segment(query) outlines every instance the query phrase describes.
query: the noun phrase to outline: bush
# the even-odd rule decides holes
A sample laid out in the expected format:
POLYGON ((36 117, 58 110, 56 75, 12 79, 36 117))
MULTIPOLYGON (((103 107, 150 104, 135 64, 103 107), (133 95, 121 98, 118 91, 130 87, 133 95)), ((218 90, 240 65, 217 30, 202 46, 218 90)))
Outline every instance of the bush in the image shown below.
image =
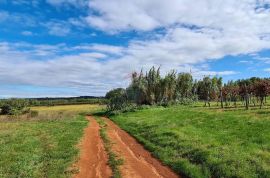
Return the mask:
POLYGON ((1 114, 6 115, 11 115, 13 113, 11 105, 7 104, 3 104, 1 107, 1 114))
POLYGON ((193 97, 189 98, 181 98, 175 102, 178 104, 185 105, 189 105, 195 102, 197 99, 196 97, 193 97))
POLYGON ((120 88, 109 91, 106 95, 107 100, 108 98, 107 109, 109 111, 118 111, 123 110, 129 106, 128 99, 126 94, 126 90, 121 88, 120 88))
POLYGON ((8 99, 10 100, 6 100, 2 101, 2 103, 0 107, 1 111, 1 114, 8 115, 15 115, 24 114, 30 112, 30 108, 29 110, 28 105, 29 105, 27 100, 19 99, 8 99))
POLYGON ((32 118, 36 117, 40 114, 39 113, 38 111, 32 111, 32 109, 29 113, 29 117, 32 118))

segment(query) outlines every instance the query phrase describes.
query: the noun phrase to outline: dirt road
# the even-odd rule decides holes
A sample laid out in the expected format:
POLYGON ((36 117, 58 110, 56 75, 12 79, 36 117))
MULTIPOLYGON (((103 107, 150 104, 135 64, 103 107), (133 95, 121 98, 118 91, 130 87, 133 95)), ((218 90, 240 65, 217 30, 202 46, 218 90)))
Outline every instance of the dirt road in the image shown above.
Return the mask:
MULTIPOLYGON (((107 134, 109 138, 113 144, 112 149, 113 152, 117 153, 118 156, 124 160, 124 164, 120 166, 120 171, 123 178, 178 178, 180 177, 173 172, 168 167, 164 166, 156 159, 152 157, 150 153, 143 148, 136 140, 127 133, 121 129, 109 119, 103 118, 107 125, 107 134)), ((112 173, 107 163, 108 159, 105 152, 104 148, 103 143, 99 135, 99 126, 93 117, 88 117, 90 122, 89 126, 85 130, 85 134, 83 140, 80 160, 78 164, 80 170, 79 174, 75 175, 75 178, 107 178, 111 177, 112 173)))
POLYGON ((73 177, 75 178, 107 178, 111 177, 112 173, 112 172, 107 163, 108 162, 108 158, 103 145, 103 142, 99 134, 99 130, 100 128, 98 124, 94 118, 90 116, 86 118, 89 120, 89 124, 87 128, 85 129, 84 134, 80 148, 81 149, 80 158, 77 164, 78 169, 79 167, 79 172, 78 174, 73 177))
POLYGON ((110 120, 106 118, 103 118, 106 122, 108 124, 108 128, 107 132, 109 137, 110 137, 111 141, 115 143, 113 146, 113 150, 124 159, 124 164, 120 168, 123 178, 175 178, 179 177, 167 167, 163 166, 157 159, 153 158, 149 152, 144 149, 142 145, 141 145, 132 137, 127 133, 121 129, 115 124, 110 120))

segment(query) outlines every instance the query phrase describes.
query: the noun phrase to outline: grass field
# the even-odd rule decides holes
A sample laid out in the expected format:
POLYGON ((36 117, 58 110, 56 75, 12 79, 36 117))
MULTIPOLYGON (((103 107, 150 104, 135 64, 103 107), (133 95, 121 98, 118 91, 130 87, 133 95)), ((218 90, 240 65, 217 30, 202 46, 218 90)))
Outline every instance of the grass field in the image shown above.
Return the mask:
POLYGON ((79 105, 69 105, 53 106, 45 106, 33 107, 30 109, 35 110, 36 110, 40 112, 49 112, 47 111, 54 112, 52 111, 61 112, 77 112, 75 113, 82 112, 87 112, 95 110, 100 109, 101 106, 100 105, 88 104, 81 105, 83 104, 79 105))
POLYGON ((223 111, 219 109, 196 107, 174 106, 175 107, 163 108, 164 107, 146 109, 113 116, 111 118, 121 127, 137 138, 149 150, 157 157, 176 171, 191 177, 241 177, 245 178, 254 177, 270 177, 270 109, 244 111, 244 109, 223 111))
POLYGON ((34 177, 38 178, 47 177, 57 178, 64 177, 69 177, 74 170, 70 166, 76 161, 78 150, 77 145, 83 133, 83 129, 88 123, 83 116, 79 116, 78 113, 84 112, 93 112, 101 108, 97 105, 73 105, 71 106, 39 107, 33 108, 31 109, 39 111, 39 115, 35 118, 24 118, 23 116, 18 118, 3 118, 6 116, 1 116, 0 123, 0 178, 10 178, 25 177, 29 178, 34 177))

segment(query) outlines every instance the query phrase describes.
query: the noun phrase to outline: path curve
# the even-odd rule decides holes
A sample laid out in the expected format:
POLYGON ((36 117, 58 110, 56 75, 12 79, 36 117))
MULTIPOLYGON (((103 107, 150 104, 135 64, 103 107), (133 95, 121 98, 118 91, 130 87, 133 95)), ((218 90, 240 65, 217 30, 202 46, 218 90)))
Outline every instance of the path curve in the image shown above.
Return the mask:
POLYGON ((124 159, 124 164, 120 168, 121 173, 123 178, 178 178, 180 177, 176 174, 169 168, 165 166, 159 161, 153 157, 150 153, 131 136, 128 133, 121 129, 113 122, 109 119, 104 117, 103 118, 107 124, 107 133, 111 141, 114 143, 112 148, 114 152, 116 152, 119 156, 119 157, 124 159))
POLYGON ((101 138, 99 132, 100 127, 96 120, 91 116, 89 116, 85 117, 89 120, 88 126, 86 127, 84 131, 84 135, 80 147, 80 157, 78 162, 76 166, 79 168, 79 173, 75 175, 74 174, 74 178, 109 178, 112 176, 112 172, 107 163, 108 161, 108 157, 105 151, 102 139, 101 138))

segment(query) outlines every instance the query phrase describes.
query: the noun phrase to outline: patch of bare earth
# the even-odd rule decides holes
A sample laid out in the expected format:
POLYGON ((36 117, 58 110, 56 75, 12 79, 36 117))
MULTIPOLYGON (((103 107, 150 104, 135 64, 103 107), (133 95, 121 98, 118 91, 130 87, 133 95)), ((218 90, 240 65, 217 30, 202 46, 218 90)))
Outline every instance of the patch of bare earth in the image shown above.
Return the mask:
POLYGON ((121 129, 115 124, 110 120, 106 118, 102 118, 107 122, 107 133, 110 140, 114 143, 112 147, 112 151, 118 154, 120 158, 123 158, 124 164, 120 168, 121 173, 123 178, 178 178, 180 177, 176 174, 169 168, 161 164, 161 162, 156 159, 141 145, 132 137, 127 133, 121 129))
POLYGON ((107 163, 108 163, 108 157, 105 151, 102 139, 101 139, 99 131, 100 129, 99 125, 93 117, 89 116, 86 118, 89 120, 89 124, 87 128, 85 128, 84 134, 81 145, 80 146, 80 157, 78 162, 75 166, 79 168, 79 173, 73 176, 75 178, 108 178, 112 176, 112 172, 110 168, 107 163))

